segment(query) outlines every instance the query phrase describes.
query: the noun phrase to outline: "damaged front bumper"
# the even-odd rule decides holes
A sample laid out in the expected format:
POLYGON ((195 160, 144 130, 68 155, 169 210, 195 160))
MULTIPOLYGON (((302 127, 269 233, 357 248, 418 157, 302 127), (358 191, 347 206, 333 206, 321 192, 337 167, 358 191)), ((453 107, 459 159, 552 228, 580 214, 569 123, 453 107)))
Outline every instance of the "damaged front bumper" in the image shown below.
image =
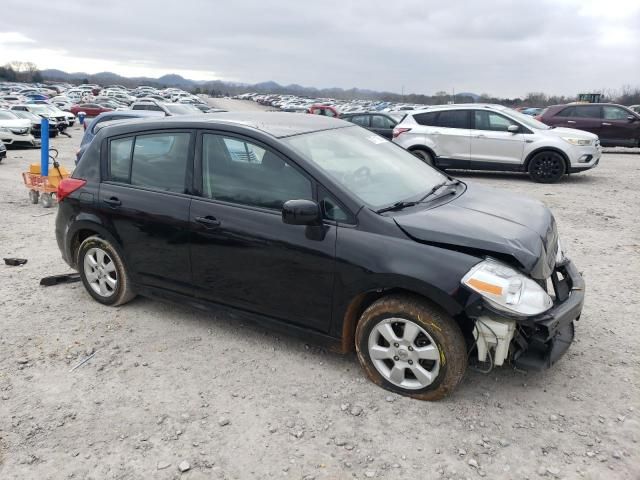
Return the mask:
POLYGON ((559 360, 568 349, 574 338, 574 321, 579 320, 583 308, 585 293, 585 282, 572 261, 568 260, 561 265, 556 267, 551 278, 555 295, 554 307, 539 316, 528 318, 519 322, 512 343, 513 351, 511 360, 512 364, 518 368, 526 370, 541 370, 549 368, 559 360))
POLYGON ((508 361, 517 368, 524 370, 541 370, 549 368, 561 358, 568 349, 574 338, 574 322, 580 318, 583 306, 585 293, 585 282, 573 263, 569 259, 556 266, 551 276, 553 288, 554 304, 549 310, 537 316, 521 318, 507 318, 495 311, 487 311, 475 318, 473 334, 480 362, 490 361, 491 367, 499 366, 508 361))

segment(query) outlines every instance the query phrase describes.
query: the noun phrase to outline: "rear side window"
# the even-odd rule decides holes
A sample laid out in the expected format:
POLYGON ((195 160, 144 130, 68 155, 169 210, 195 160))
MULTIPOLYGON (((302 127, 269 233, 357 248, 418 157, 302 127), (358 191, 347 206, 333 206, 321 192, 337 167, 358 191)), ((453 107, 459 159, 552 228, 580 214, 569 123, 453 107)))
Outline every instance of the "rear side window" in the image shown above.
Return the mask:
POLYGON ((465 110, 452 110, 448 111, 442 111, 438 113, 437 122, 437 126, 447 128, 451 128, 466 129, 470 128, 469 121, 469 111, 465 110))
POLYGON ((587 105, 583 106, 574 106, 575 111, 572 117, 583 118, 600 118, 601 107, 597 106, 590 106, 587 105))
POLYGON ((191 134, 186 132, 169 133, 142 135, 111 140, 109 154, 109 177, 111 181, 145 187, 157 190, 184 193, 186 176, 189 156, 191 134))
POLYGON ((436 124, 437 112, 430 112, 426 113, 416 114, 412 116, 419 125, 428 126, 435 126, 436 124))

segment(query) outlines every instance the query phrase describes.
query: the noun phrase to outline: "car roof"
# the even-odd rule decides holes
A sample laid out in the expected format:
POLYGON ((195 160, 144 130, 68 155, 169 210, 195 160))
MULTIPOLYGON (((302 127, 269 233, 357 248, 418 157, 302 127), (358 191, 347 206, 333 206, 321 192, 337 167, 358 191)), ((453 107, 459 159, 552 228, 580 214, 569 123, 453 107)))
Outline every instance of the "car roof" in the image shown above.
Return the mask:
POLYGON ((423 108, 412 110, 404 111, 409 115, 419 113, 423 113, 426 111, 455 110, 456 109, 483 109, 504 110, 508 108, 502 105, 497 104, 479 103, 465 103, 463 104, 454 104, 438 105, 426 106, 423 108))
POLYGON ((124 124, 110 127, 108 131, 115 135, 125 134, 134 127, 145 126, 150 129, 155 128, 214 128, 218 125, 239 125, 259 130, 277 138, 281 138, 318 131, 349 127, 353 127, 351 123, 331 117, 319 115, 282 112, 226 112, 222 113, 171 116, 161 119, 142 119, 124 124))

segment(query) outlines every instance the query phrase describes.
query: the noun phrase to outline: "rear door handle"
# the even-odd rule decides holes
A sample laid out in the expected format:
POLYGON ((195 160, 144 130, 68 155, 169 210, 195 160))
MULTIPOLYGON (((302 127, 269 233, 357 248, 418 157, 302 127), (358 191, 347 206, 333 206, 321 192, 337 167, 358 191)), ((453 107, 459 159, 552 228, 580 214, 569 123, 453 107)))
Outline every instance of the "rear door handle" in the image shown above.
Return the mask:
POLYGON ((102 200, 102 201, 111 207, 117 207, 121 205, 123 203, 116 197, 111 197, 107 199, 102 200))
POLYGON ((610 123, 604 122, 603 121, 602 126, 609 126, 613 125, 610 123))
POLYGON ((569 120, 566 122, 570 124, 574 124, 577 122, 569 120))
POLYGON ((198 223, 202 225, 206 228, 215 228, 219 227, 221 222, 219 220, 212 216, 205 216, 203 217, 196 217, 195 220, 198 223))
POLYGON ((486 138, 486 135, 482 134, 479 134, 474 137, 476 138, 486 138))

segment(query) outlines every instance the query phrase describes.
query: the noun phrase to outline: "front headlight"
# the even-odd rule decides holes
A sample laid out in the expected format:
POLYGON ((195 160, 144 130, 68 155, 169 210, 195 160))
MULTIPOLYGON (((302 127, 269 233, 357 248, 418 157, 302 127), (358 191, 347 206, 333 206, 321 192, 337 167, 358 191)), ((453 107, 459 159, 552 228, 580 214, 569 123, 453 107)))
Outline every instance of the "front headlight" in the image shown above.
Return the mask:
POLYGON ((530 316, 542 313, 549 309, 553 304, 551 297, 536 282, 512 268, 496 260, 488 258, 473 267, 463 278, 461 283, 482 296, 490 305, 499 310, 512 314, 523 316, 530 316))
POLYGON ((593 140, 570 137, 562 137, 562 139, 573 145, 580 146, 587 146, 592 145, 592 141, 593 140))

